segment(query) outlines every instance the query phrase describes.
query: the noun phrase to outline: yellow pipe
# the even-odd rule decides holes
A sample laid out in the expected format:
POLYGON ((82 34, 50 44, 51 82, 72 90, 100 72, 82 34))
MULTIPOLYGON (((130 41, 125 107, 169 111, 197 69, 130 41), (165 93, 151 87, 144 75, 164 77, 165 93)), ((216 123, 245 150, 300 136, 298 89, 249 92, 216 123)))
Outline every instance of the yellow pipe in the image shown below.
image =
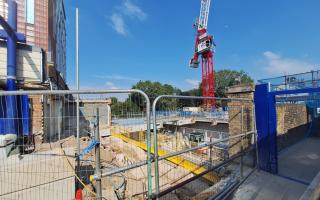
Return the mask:
MULTIPOLYGON (((176 156, 165 159, 177 165, 182 167, 187 170, 197 175, 207 170, 206 168, 202 167, 191 162, 179 156, 176 156)), ((120 139, 128 143, 147 151, 147 145, 144 143, 133 140, 127 137, 122 134, 116 133, 111 133, 111 135, 120 139)), ((218 175, 213 172, 210 172, 206 174, 202 177, 209 181, 213 183, 215 183, 219 181, 220 179, 218 175)), ((161 156, 163 156, 169 154, 169 153, 159 149, 158 151, 158 155, 161 156)), ((152 148, 151 153, 154 154, 154 148, 152 148)))

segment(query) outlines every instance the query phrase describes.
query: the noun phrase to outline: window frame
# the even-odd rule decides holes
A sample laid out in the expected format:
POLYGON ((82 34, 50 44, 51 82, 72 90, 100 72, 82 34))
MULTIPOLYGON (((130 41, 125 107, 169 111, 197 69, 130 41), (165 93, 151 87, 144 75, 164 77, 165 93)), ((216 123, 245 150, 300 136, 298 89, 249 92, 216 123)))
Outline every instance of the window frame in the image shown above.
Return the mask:
POLYGON ((35 0, 25 0, 25 20, 27 24, 31 24, 34 25, 35 21, 35 0))

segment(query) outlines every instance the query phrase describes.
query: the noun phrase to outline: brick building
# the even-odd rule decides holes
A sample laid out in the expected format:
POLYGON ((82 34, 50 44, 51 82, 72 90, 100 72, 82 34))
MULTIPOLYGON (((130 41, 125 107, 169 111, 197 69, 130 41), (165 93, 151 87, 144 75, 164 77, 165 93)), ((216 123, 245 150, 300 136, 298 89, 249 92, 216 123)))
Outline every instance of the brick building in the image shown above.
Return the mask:
MULTIPOLYGON (((15 0, 17 3, 17 32, 25 34, 26 38, 26 44, 17 44, 17 85, 18 89, 35 90, 67 90, 66 77, 66 18, 63 0, 15 0)), ((37 95, 39 96, 29 96, 31 116, 31 128, 30 132, 34 135, 40 135, 42 139, 43 133, 47 133, 47 137, 53 134, 60 134, 62 125, 62 119, 64 106, 62 98, 58 99, 48 96, 37 95), (56 118, 48 117, 49 113, 52 116, 57 116, 56 118)), ((6 89, 7 69, 7 54, 5 41, 0 41, 0 89, 6 89)), ((8 0, 0 0, 0 15, 7 20, 8 14, 8 0)))
MULTIPOLYGON (((67 89, 67 85, 65 84, 66 76, 66 30, 65 23, 66 19, 63 0, 16 0, 17 4, 17 31, 26 35, 27 45, 19 45, 19 49, 24 48, 21 46, 28 46, 40 48, 42 49, 42 53, 43 61, 42 66, 35 66, 40 69, 38 70, 42 78, 38 80, 38 85, 47 86, 48 88, 48 79, 53 82, 55 89, 67 89)), ((7 0, 0 0, 0 15, 7 19, 8 11, 8 7, 7 0)), ((18 85, 23 88, 28 88, 28 77, 21 77, 17 76, 18 85)), ((24 65, 18 62, 18 71, 26 70, 24 65)), ((0 63, 0 68, 5 68, 4 63, 0 63)), ((29 53, 33 53, 32 48, 29 53)), ((4 55, 0 55, 1 58, 4 55)))

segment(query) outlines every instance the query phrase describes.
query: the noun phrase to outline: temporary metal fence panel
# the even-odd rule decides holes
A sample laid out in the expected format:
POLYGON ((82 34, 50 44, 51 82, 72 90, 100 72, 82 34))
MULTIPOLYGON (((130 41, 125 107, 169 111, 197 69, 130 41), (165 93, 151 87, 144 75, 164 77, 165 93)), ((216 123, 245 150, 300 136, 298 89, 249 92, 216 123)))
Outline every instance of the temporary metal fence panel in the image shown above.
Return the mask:
POLYGON ((142 92, 138 90, 113 90, 93 91, 30 91, 0 92, 0 125, 2 142, 0 149, 2 153, 0 160, 0 199, 30 199, 34 200, 51 199, 74 199, 76 193, 82 193, 83 199, 109 199, 144 198, 152 195, 151 170, 150 120, 150 103, 148 97, 142 92), (15 107, 18 113, 25 113, 13 119, 6 118, 7 97, 15 97, 19 103, 15 107), (12 120, 16 126, 16 132, 8 137, 6 125, 8 120, 12 120), (77 95, 80 96, 79 107, 81 115, 77 116, 77 95), (77 118, 79 118, 79 137, 77 137, 77 118), (8 139, 12 139, 11 144, 8 139))
POLYGON ((155 186, 153 189, 154 199, 173 199, 179 197, 180 199, 191 198, 209 198, 224 188, 223 185, 238 181, 237 177, 243 177, 243 153, 247 150, 255 148, 255 117, 253 100, 243 99, 179 96, 164 95, 154 99, 152 112, 154 147, 155 171, 155 186), (203 103, 209 100, 214 103, 211 107, 203 103), (233 162, 242 163, 236 169, 233 162), (231 175, 226 179, 224 178, 230 171, 231 175), (226 165, 231 165, 225 172, 226 165))
POLYGON ((308 137, 313 137, 318 135, 319 125, 318 127, 319 122, 317 110, 320 106, 320 93, 302 93, 304 94, 288 95, 281 95, 275 97, 276 101, 277 119, 277 149, 279 153, 282 151, 287 149, 293 145, 298 143, 308 137))
POLYGON ((107 90, 103 91, 30 91, 0 92, 0 123, 1 137, 8 135, 5 121, 10 120, 16 125, 16 138, 8 137, 14 141, 7 145, 2 145, 0 150, 4 150, 0 160, 0 199, 73 199, 80 192, 84 199, 130 199, 155 198, 160 196, 170 199, 171 191, 181 187, 193 188, 194 196, 210 188, 214 183, 219 188, 216 192, 234 184, 240 180, 247 172, 243 160, 245 153, 254 147, 255 135, 254 105, 251 100, 246 99, 210 98, 216 104, 211 107, 203 107, 203 100, 208 98, 202 97, 159 96, 154 102, 153 109, 153 123, 150 125, 150 103, 147 95, 138 90, 107 90), (20 103, 15 106, 18 114, 17 118, 11 119, 6 118, 6 105, 8 97, 15 97, 20 103), (231 171, 236 173, 221 181, 221 176, 231 171), (80 95, 79 106, 79 115, 77 115, 77 95, 80 95), (153 129, 153 147, 151 143, 151 137, 150 128, 153 129), (150 173, 153 160, 154 172, 150 173), (239 162, 239 166, 233 164, 239 162))
POLYGON ((273 91, 277 91, 296 90, 306 88, 315 88, 320 87, 320 70, 316 70, 318 71, 313 71, 302 73, 290 75, 283 76, 272 78, 259 80, 258 82, 261 84, 270 84, 270 92, 273 91))
POLYGON ((277 126, 276 99, 277 96, 295 97, 297 99, 293 101, 299 100, 301 94, 315 94, 320 93, 319 80, 319 70, 311 72, 287 76, 269 79, 260 80, 261 85, 256 85, 255 94, 255 99, 257 118, 258 143, 260 148, 259 149, 259 157, 260 169, 261 169, 274 174, 278 173, 278 163, 277 126), (288 78, 290 79, 288 83, 288 78))

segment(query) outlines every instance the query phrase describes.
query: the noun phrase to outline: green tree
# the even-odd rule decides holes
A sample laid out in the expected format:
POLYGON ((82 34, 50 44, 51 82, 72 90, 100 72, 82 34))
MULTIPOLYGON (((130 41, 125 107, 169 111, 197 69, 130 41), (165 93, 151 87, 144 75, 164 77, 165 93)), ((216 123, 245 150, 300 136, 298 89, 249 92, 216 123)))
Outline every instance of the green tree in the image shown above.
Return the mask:
MULTIPOLYGON (((167 84, 161 84, 160 82, 144 81, 140 81, 131 87, 133 89, 137 89, 141 90, 147 94, 150 100, 151 104, 158 96, 163 95, 174 95, 172 94, 187 96, 202 96, 202 87, 200 82, 199 88, 181 92, 181 90, 171 85, 167 84)), ((255 82, 245 71, 226 70, 220 70, 215 72, 215 97, 226 97, 226 92, 227 88, 239 84, 247 84, 255 82)), ((116 97, 111 97, 112 103, 111 107, 114 115, 121 117, 126 117, 127 112, 135 113, 145 111, 146 107, 145 100, 140 94, 136 93, 131 93, 128 97, 124 102, 120 102, 116 97)), ((181 100, 174 99, 164 98, 159 101, 157 105, 157 109, 162 110, 177 109, 177 107, 196 106, 200 106, 203 101, 201 100, 179 99, 181 100)))
MULTIPOLYGON (((254 83, 254 80, 245 72, 241 70, 242 71, 230 70, 218 70, 220 71, 215 71, 215 96, 218 97, 226 97, 226 92, 227 88, 235 85, 246 84, 254 83)), ((202 94, 202 84, 200 83, 198 91, 200 97, 202 94)), ((195 93, 193 89, 185 92, 183 93, 195 93)))
POLYGON ((117 97, 110 97, 112 105, 113 104, 117 104, 118 102, 118 101, 117 97))
POLYGON ((128 98, 123 102, 118 101, 117 98, 113 97, 111 97, 112 101, 111 107, 112 113, 112 115, 117 117, 118 118, 125 118, 130 117, 129 115, 139 114, 140 110, 141 111, 139 107, 128 98))
POLYGON ((226 97, 226 90, 227 88, 235 85, 244 84, 254 83, 254 80, 245 72, 241 70, 242 71, 228 70, 220 70, 215 72, 215 96, 218 97, 226 97))
MULTIPOLYGON (((158 96, 163 95, 172 95, 174 94, 179 95, 181 94, 181 90, 172 86, 173 85, 165 84, 161 84, 160 82, 144 81, 139 81, 138 83, 132 86, 132 89, 137 89, 141 90, 147 94, 152 105, 153 102, 158 96)), ((176 102, 174 99, 170 99, 164 98, 165 99, 161 99, 158 105, 158 108, 162 107, 163 108, 173 108, 176 106, 176 102)), ((141 95, 134 93, 129 96, 129 97, 135 104, 141 108, 141 95)))
MULTIPOLYGON (((179 107, 197 107, 201 105, 203 101, 202 100, 190 99, 180 99, 179 102, 179 107)), ((184 91, 180 94, 183 96, 202 96, 201 84, 199 84, 199 87, 195 89, 193 89, 186 91, 184 91)))

